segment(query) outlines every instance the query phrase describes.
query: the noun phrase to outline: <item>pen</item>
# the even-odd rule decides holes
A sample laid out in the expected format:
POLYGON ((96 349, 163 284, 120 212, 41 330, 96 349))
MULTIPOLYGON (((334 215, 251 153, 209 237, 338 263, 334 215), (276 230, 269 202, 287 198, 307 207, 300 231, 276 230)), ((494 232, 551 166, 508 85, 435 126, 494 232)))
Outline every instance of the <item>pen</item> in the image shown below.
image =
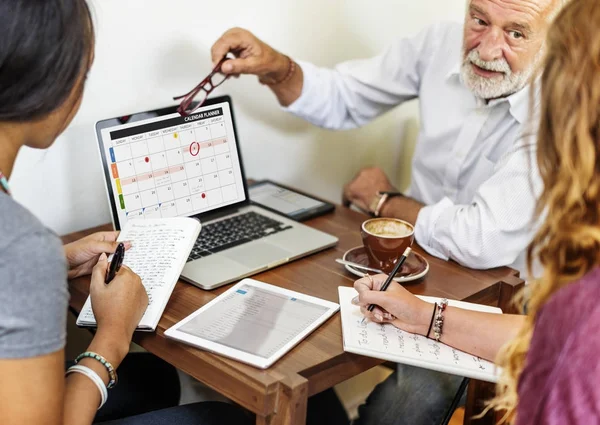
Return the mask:
POLYGON ((119 243, 117 247, 114 255, 107 271, 105 282, 106 284, 110 283, 117 273, 121 267, 124 257, 125 251, 125 247, 123 243, 119 243))
MULTIPOLYGON (((404 252, 400 258, 392 271, 388 276, 386 280, 380 289, 380 291, 386 291, 389 286, 393 280, 395 276, 400 270, 402 266, 412 251, 409 246, 404 252)), ((374 309, 376 304, 372 304, 366 309, 371 313, 374 309)), ((363 318, 361 324, 364 324, 365 318, 363 318)))

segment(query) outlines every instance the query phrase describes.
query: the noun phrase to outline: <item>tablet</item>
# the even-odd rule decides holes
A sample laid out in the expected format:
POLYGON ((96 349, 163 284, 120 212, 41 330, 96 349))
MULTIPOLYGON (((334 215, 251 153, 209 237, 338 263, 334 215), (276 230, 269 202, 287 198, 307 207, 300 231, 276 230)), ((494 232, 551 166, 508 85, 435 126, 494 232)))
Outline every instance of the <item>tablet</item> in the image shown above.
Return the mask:
POLYGON ((268 180, 264 180, 253 184, 249 188, 249 195, 252 202, 259 205, 264 208, 286 216, 297 221, 302 221, 319 216, 334 210, 335 206, 331 203, 299 191, 268 180))
POLYGON ((278 287, 251 279, 244 279, 222 294, 166 331, 165 336, 263 369, 269 367, 339 310, 338 304, 278 287))

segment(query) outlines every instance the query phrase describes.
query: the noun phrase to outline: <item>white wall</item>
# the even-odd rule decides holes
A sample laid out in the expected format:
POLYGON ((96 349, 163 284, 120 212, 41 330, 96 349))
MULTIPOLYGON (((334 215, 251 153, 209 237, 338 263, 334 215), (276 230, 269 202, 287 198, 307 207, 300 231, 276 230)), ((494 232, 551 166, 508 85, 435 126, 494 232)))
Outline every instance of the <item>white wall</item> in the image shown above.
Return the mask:
MULTIPOLYGON (((97 27, 96 60, 89 78, 82 107, 74 122, 49 151, 22 150, 10 182, 15 196, 50 227, 60 234, 108 222, 110 218, 93 127, 96 120, 173 104, 170 97, 190 90, 210 69, 209 47, 228 27, 239 26, 252 30, 261 38, 292 57, 311 61, 323 66, 331 66, 342 60, 375 55, 394 37, 407 36, 438 20, 462 20, 465 0, 257 0, 253 1, 235 0, 208 1, 194 0, 94 0, 93 5, 97 27)), ((338 202, 342 186, 363 166, 376 164, 383 167, 397 183, 406 183, 406 160, 401 160, 401 140, 406 131, 405 119, 417 117, 415 105, 405 105, 362 129, 344 132, 329 132, 315 128, 281 111, 273 95, 252 77, 244 77, 222 85, 222 92, 233 95, 247 177, 269 178, 292 185, 338 202)))

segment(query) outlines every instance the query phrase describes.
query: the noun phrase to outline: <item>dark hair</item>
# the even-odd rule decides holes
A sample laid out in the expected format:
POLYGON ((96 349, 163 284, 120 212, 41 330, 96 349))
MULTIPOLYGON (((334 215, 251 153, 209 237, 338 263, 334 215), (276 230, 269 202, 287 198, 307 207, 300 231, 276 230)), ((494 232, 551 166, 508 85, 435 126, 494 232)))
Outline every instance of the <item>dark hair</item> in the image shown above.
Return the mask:
POLYGON ((74 88, 82 72, 86 72, 90 65, 94 40, 93 24, 89 8, 85 0, 0 0, 0 121, 27 121, 44 117, 62 105, 74 88))

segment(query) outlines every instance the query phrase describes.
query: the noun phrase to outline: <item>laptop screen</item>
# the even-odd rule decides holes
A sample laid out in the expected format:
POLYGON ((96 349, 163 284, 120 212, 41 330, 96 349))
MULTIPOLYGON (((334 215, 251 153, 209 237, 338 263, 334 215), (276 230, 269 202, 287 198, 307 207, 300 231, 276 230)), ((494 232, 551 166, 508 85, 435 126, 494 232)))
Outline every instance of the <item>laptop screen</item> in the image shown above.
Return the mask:
POLYGON ((191 116, 183 117, 176 112, 162 115, 157 111, 104 121, 97 124, 97 131, 109 196, 116 227, 121 228, 129 218, 153 218, 197 215, 241 202, 246 200, 244 179, 230 104, 225 97, 222 101, 202 107, 191 116))

